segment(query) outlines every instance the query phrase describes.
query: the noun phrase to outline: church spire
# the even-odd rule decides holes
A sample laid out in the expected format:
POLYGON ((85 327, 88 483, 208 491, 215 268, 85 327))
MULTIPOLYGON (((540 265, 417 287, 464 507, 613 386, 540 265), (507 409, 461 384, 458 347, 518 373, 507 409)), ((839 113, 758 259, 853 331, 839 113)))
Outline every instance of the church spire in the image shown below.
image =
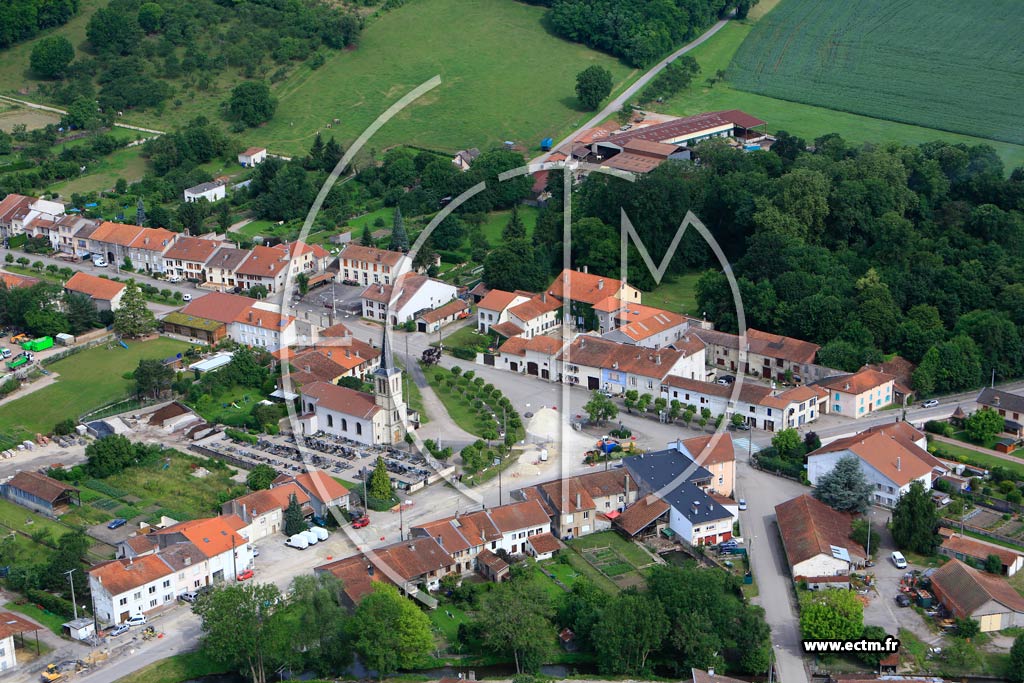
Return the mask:
POLYGON ((388 326, 385 322, 384 327, 381 350, 381 357, 379 367, 377 373, 387 375, 392 374, 394 366, 392 355, 391 346, 388 335, 388 326))

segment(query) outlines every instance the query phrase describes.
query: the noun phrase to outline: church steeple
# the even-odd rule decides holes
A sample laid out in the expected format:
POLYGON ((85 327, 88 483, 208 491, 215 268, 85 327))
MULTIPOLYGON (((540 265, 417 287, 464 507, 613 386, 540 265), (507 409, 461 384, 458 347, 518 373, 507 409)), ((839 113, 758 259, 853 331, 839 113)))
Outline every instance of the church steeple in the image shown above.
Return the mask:
POLYGON ((374 374, 380 376, 388 376, 402 372, 395 367, 392 355, 391 346, 389 339, 387 326, 385 323, 383 334, 381 349, 381 356, 380 363, 374 374))
POLYGON ((391 346, 388 334, 387 325, 385 323, 381 347, 381 354, 379 366, 374 372, 375 403, 379 406, 385 414, 385 432, 388 443, 400 443, 405 435, 406 406, 404 402, 402 380, 402 370, 395 365, 391 353, 391 346))

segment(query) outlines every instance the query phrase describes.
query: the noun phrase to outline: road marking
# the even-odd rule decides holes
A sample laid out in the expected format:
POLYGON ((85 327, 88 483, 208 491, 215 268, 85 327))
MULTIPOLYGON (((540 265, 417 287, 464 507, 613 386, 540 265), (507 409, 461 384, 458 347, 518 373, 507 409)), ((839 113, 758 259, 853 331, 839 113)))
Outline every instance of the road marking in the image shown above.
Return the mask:
POLYGON ((741 450, 745 451, 749 450, 752 453, 756 453, 760 451, 761 447, 755 444, 748 438, 735 438, 734 441, 735 446, 741 450))

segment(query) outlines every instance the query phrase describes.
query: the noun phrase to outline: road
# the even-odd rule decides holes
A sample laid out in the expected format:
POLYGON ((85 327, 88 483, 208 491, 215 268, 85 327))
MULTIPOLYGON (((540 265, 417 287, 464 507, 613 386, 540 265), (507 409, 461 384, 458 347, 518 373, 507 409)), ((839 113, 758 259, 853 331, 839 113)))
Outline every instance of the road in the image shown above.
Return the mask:
MULTIPOLYGON (((0 100, 11 102, 25 107, 58 114, 63 116, 67 113, 66 110, 30 102, 28 101, 0 95, 0 100)), ((164 131, 146 128, 118 122, 113 124, 116 127, 157 135, 165 135, 164 131)))
MULTIPOLYGON (((647 83, 659 73, 673 60, 702 44, 725 26, 729 19, 724 19, 717 22, 698 38, 680 48, 651 68, 611 101, 598 113, 552 148, 552 151, 558 150, 578 136, 583 131, 596 126, 623 107, 627 101, 640 91, 647 83)), ((547 160, 551 153, 550 151, 535 158, 531 163, 540 163, 547 160)))

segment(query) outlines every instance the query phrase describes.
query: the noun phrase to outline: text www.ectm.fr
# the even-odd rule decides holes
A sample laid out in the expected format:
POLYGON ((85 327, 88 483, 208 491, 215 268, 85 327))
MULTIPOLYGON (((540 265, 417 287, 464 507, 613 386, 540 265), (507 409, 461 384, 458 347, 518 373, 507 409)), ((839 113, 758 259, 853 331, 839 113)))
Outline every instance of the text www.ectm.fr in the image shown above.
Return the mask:
POLYGON ((897 638, 889 636, 882 640, 857 639, 853 640, 803 640, 803 646, 806 653, 848 653, 852 652, 887 653, 893 653, 899 650, 900 644, 897 638))

